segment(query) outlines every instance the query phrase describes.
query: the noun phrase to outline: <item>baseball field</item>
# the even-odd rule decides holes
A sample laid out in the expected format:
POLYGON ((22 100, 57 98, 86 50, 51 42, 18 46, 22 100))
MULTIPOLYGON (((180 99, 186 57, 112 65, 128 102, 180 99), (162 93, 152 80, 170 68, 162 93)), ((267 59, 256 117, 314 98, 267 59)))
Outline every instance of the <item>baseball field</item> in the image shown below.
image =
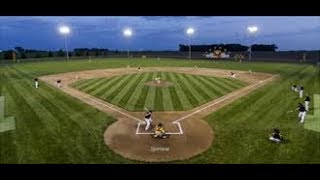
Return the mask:
POLYGON ((320 110, 316 100, 320 91, 320 78, 319 67, 308 64, 297 64, 281 63, 216 61, 161 59, 134 59, 107 59, 59 61, 52 61, 32 63, 23 63, 0 66, 0 138, 0 164, 15 163, 83 163, 87 164, 100 163, 183 163, 209 163, 220 164, 230 163, 234 164, 269 163, 273 164, 286 163, 320 163, 320 110), (153 110, 155 124, 162 122, 171 134, 168 139, 155 139, 150 136, 151 131, 144 131, 143 116, 145 108, 153 110), (290 91, 293 83, 304 86, 305 92, 311 95, 311 103, 305 124, 299 124, 296 109, 299 102, 303 103, 305 98, 299 98, 296 92, 290 91), (277 144, 267 140, 273 129, 279 127, 285 139, 283 143, 277 144), (34 78, 39 78, 39 88, 34 87, 34 78), (56 80, 62 80, 62 87, 56 87, 56 80), (230 72, 236 72, 237 78, 230 77, 230 72), (156 83, 155 78, 161 78, 161 83, 156 83))

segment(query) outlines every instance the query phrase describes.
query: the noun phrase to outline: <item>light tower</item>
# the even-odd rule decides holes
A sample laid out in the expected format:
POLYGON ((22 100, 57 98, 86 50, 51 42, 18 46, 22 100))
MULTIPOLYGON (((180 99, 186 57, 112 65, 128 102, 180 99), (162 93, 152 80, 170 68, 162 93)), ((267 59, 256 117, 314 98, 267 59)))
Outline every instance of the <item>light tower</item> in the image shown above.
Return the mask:
MULTIPOLYGON (((248 31, 250 35, 254 35, 258 30, 258 27, 256 26, 249 26, 247 27, 247 31, 248 31)), ((253 43, 250 43, 249 54, 249 63, 251 61, 252 51, 252 47, 253 43)))
MULTIPOLYGON (((132 30, 129 28, 127 28, 123 30, 123 36, 127 38, 130 38, 133 34, 132 30)), ((127 51, 128 59, 130 56, 129 51, 129 47, 127 51)))
POLYGON ((189 59, 191 59, 191 38, 195 31, 193 27, 192 29, 191 27, 187 29, 186 32, 186 33, 189 37, 189 59))
POLYGON ((63 35, 64 35, 65 39, 65 44, 66 52, 67 60, 69 60, 68 48, 67 43, 67 36, 70 32, 70 28, 67 26, 62 26, 59 28, 59 32, 63 35))

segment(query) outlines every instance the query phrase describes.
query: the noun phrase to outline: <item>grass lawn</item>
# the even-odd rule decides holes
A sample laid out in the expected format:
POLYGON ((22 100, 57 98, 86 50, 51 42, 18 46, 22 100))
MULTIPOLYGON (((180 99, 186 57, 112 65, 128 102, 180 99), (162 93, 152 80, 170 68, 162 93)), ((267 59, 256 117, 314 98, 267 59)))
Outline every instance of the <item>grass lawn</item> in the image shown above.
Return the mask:
POLYGON ((72 85, 75 88, 130 111, 144 111, 144 106, 155 111, 171 111, 188 110, 203 104, 245 86, 247 84, 240 81, 232 79, 194 75, 169 72, 153 72, 149 73, 143 73, 126 75, 107 78, 92 79, 79 82, 72 85), (165 80, 173 83, 173 86, 167 87, 156 87, 146 86, 145 83, 153 81, 152 77, 161 77, 162 80, 165 80))
MULTIPOLYGON (((83 70, 122 67, 129 65, 133 67, 158 66, 196 66, 200 67, 248 70, 281 74, 280 79, 246 96, 210 115, 205 118, 215 132, 215 137, 211 148, 204 153, 188 160, 173 162, 174 163, 320 163, 320 133, 304 129, 302 125, 297 123, 297 113, 286 113, 287 111, 295 109, 298 102, 303 102, 296 93, 290 91, 290 87, 294 82, 303 84, 307 93, 312 94, 320 94, 320 75, 319 70, 316 66, 281 63, 253 63, 219 62, 180 60, 171 60, 135 59, 131 60, 119 59, 100 59, 90 63, 85 61, 27 63, 0 67, 0 94, 5 97, 6 117, 14 116, 16 121, 16 130, 0 133, 0 164, 11 163, 140 163, 135 161, 128 160, 116 154, 104 144, 102 135, 106 127, 115 121, 113 118, 59 91, 52 87, 40 82, 40 88, 35 90, 32 79, 41 75, 83 70), (279 127, 287 140, 285 144, 275 144, 268 141, 268 137, 274 127, 279 127)), ((193 98, 189 98, 186 104, 181 100, 179 90, 170 88, 160 91, 156 89, 151 91, 144 86, 134 90, 138 95, 134 96, 121 92, 122 96, 114 96, 112 100, 127 108, 130 107, 128 102, 134 102, 134 110, 145 104, 147 98, 158 97, 159 101, 167 101, 171 98, 168 108, 180 110, 193 104, 193 98)), ((101 79, 90 81, 91 85, 81 87, 105 98, 101 92, 102 84, 122 82, 126 82, 125 76, 119 76, 117 80, 113 79, 101 79)), ((174 78, 183 80, 190 78, 198 79, 197 83, 210 89, 209 81, 201 77, 186 77, 186 75, 165 73, 156 74, 172 80, 174 78)), ((133 76, 135 82, 142 82, 152 78, 155 74, 150 73, 133 76)), ((165 109, 163 105, 156 103, 156 108, 165 109)), ((123 91, 130 91, 130 83, 123 91)), ((313 115, 313 103, 309 114, 313 115)), ((202 94, 203 99, 211 94, 202 94)), ((118 83, 120 87, 124 83, 118 83)), ((110 90, 110 94, 116 93, 110 90)))

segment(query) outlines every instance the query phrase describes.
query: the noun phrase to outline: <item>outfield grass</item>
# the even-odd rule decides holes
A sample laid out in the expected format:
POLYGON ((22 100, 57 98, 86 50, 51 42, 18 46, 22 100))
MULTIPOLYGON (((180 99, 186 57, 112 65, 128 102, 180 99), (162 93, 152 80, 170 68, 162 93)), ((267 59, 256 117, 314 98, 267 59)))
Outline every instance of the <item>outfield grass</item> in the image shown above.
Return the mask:
MULTIPOLYGON (((116 120, 99 111, 79 101, 48 85, 41 83, 39 89, 33 88, 33 78, 42 75, 90 69, 124 67, 128 65, 137 67, 152 66, 193 66, 213 68, 221 68, 258 71, 281 74, 281 78, 273 83, 262 88, 246 96, 210 115, 205 118, 215 132, 215 137, 211 148, 203 154, 184 161, 178 161, 173 163, 320 163, 320 133, 307 130, 297 123, 297 113, 285 113, 294 109, 301 100, 297 98, 297 94, 290 91, 290 87, 293 82, 302 83, 309 94, 320 93, 320 76, 319 69, 311 65, 304 65, 280 63, 250 63, 218 62, 179 60, 123 60, 106 59, 90 63, 84 61, 30 63, 0 67, 0 95, 6 97, 6 108, 5 117, 14 116, 16 120, 16 130, 0 133, 0 163, 135 163, 139 163, 121 157, 105 146, 102 135, 106 127, 116 120), (279 127, 288 141, 283 144, 275 144, 268 141, 268 136, 274 127, 279 127)), ((164 91, 158 91, 150 92, 163 97, 162 101, 169 97, 172 99, 170 108, 179 109, 185 108, 189 105, 181 101, 182 97, 177 98, 183 90, 171 87, 164 91)), ((119 99, 115 99, 121 104, 129 104, 123 101, 127 99, 137 109, 144 106, 147 98, 144 94, 148 93, 149 89, 144 86, 134 89, 136 96, 127 97, 126 93, 119 99)), ((115 83, 126 76, 120 76, 118 80, 100 79, 95 82, 96 86, 82 87, 103 97, 103 93, 98 93, 103 84, 108 84, 115 87, 115 83)), ((211 81, 207 83, 203 77, 195 76, 196 82, 205 88, 210 89, 210 85, 217 82, 211 81)), ((160 76, 170 79, 176 78, 187 79, 183 75, 160 73, 160 76)), ((146 76, 137 76, 136 81, 144 81, 152 79, 153 74, 146 76)), ((224 89, 211 90, 212 93, 217 94, 224 89)), ((313 103, 309 114, 313 114, 313 103)), ((204 98, 210 93, 202 96, 204 98)))
POLYGON ((144 111, 144 106, 155 111, 171 111, 188 110, 196 107, 245 86, 246 83, 233 79, 213 77, 167 72, 152 72, 150 73, 141 73, 119 76, 108 78, 100 78, 83 81, 72 84, 73 87, 79 90, 87 93, 118 106, 126 109, 130 111, 144 111), (162 77, 162 80, 170 81, 174 85, 171 87, 156 87, 146 86, 145 83, 153 80, 149 77, 162 77), (142 97, 142 100, 139 101, 138 97, 142 97))

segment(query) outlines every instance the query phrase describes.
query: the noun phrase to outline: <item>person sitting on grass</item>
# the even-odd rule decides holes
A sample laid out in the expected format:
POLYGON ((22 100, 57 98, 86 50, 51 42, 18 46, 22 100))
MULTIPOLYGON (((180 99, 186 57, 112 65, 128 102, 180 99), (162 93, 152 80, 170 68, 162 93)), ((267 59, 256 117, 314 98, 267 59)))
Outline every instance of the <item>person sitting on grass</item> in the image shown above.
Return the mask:
POLYGON ((272 134, 269 138, 269 140, 274 141, 272 142, 280 143, 283 139, 283 138, 282 134, 281 134, 279 129, 274 129, 272 134))
POLYGON ((154 136, 156 138, 166 138, 167 136, 162 124, 163 123, 160 123, 156 126, 154 136))

